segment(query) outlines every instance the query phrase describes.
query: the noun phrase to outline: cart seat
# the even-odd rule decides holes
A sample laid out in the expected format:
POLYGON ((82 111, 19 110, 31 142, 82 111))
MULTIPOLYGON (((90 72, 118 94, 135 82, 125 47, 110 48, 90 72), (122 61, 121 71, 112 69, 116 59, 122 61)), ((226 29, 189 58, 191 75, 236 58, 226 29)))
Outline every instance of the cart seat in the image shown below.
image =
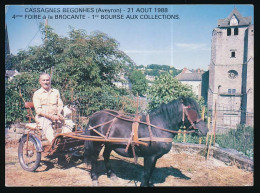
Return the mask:
POLYGON ((32 109, 34 109, 34 107, 33 102, 25 102, 25 104, 24 105, 27 111, 27 115, 25 115, 29 118, 29 122, 24 126, 28 129, 34 130, 36 129, 40 129, 41 131, 41 129, 37 123, 35 122, 32 122, 32 118, 35 121, 35 118, 33 114, 32 109))
POLYGON ((37 123, 27 123, 25 126, 26 128, 31 129, 36 129, 37 127, 37 123))

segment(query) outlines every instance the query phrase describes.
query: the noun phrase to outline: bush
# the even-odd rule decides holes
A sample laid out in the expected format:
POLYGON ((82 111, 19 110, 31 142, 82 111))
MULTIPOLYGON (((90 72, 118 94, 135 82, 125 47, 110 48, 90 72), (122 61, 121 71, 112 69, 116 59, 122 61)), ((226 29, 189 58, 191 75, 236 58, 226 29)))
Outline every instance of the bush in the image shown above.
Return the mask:
POLYGON ((22 75, 18 75, 11 81, 10 81, 6 84, 5 93, 5 127, 8 127, 13 123, 21 122, 26 120, 26 111, 24 107, 24 103, 19 95, 19 88, 21 88, 22 94, 24 98, 25 101, 32 101, 32 97, 35 90, 36 91, 39 87, 38 78, 39 78, 37 74, 31 73, 23 73, 22 75))
MULTIPOLYGON (((199 139, 201 138, 197 135, 192 133, 193 134, 186 134, 186 143, 190 143, 199 144, 199 139)), ((182 134, 178 135, 177 135, 173 138, 173 142, 175 142, 182 143, 184 140, 184 135, 182 134)), ((206 136, 201 137, 202 141, 201 140, 201 144, 206 144, 206 136)))
POLYGON ((216 135, 216 143, 218 143, 220 147, 227 148, 235 149, 236 150, 251 158, 252 160, 254 152, 253 150, 254 144, 254 131, 253 127, 243 125, 239 125, 238 124, 237 129, 230 129, 230 130, 227 134, 223 135, 216 135))

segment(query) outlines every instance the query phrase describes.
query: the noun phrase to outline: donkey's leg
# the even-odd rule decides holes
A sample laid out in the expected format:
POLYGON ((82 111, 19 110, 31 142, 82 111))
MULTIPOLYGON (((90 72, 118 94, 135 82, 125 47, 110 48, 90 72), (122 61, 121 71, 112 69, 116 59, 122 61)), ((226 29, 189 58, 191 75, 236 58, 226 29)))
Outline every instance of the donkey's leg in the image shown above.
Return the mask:
POLYGON ((101 150, 101 144, 97 142, 94 142, 93 145, 94 148, 93 149, 91 155, 88 155, 92 157, 90 157, 91 163, 91 177, 93 185, 94 186, 98 186, 98 178, 97 167, 98 163, 97 161, 99 154, 99 153, 101 150))
POLYGON ((156 160, 155 156, 147 156, 145 157, 144 158, 144 169, 143 182, 142 180, 141 186, 147 187, 149 186, 153 186, 150 181, 150 179, 152 175, 152 173, 155 167, 157 159, 156 160))
POLYGON ((107 176, 113 180, 113 181, 117 180, 117 178, 114 172, 111 167, 110 161, 109 161, 111 150, 112 152, 112 149, 110 145, 106 145, 104 151, 103 155, 104 159, 104 161, 107 173, 107 176))

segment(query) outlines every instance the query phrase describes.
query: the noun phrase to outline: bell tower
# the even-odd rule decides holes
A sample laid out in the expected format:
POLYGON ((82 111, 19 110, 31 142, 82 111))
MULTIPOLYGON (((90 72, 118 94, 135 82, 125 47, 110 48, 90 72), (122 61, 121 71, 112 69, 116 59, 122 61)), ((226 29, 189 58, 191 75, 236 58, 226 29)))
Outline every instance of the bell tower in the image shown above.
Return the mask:
POLYGON ((214 105, 217 100, 218 119, 216 124, 234 127, 238 124, 246 124, 246 117, 248 110, 253 111, 253 99, 251 95, 248 101, 249 88, 252 96, 253 88, 253 60, 254 56, 253 49, 254 27, 251 23, 251 17, 243 17, 235 7, 234 9, 227 18, 218 20, 218 26, 213 29, 211 47, 211 59, 209 69, 208 106, 209 110, 214 110, 214 105))

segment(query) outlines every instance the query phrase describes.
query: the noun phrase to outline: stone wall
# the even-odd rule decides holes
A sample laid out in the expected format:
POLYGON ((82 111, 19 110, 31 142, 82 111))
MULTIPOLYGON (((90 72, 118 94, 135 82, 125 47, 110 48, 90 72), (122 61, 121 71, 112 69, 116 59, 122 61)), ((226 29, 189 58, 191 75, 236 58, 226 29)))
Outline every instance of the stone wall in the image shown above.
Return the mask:
MULTIPOLYGON (((231 149, 227 149, 216 147, 211 147, 210 152, 210 157, 212 157, 223 162, 227 165, 235 165, 239 168, 249 171, 253 171, 254 169, 254 161, 240 154, 235 150, 231 149)), ((205 160, 206 159, 206 155, 205 153, 207 152, 206 147, 205 145, 184 143, 173 143, 171 151, 175 153, 180 153, 182 152, 192 154, 199 154, 205 156, 205 160)))

